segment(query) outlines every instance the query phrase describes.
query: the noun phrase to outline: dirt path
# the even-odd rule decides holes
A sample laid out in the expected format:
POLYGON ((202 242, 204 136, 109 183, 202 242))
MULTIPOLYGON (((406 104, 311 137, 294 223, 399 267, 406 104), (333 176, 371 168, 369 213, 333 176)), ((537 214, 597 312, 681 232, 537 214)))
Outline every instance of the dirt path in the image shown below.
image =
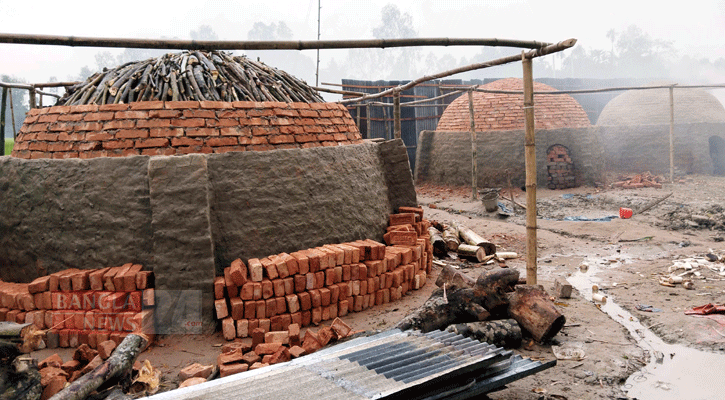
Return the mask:
MULTIPOLYGON (((539 282, 553 293, 553 281, 557 278, 581 277, 596 282, 602 292, 632 315, 631 320, 649 328, 667 343, 676 343, 722 354, 725 350, 725 316, 698 317, 685 315, 684 310, 704 304, 725 302, 725 277, 719 274, 725 263, 704 261, 707 253, 725 254, 718 218, 722 217, 718 204, 725 195, 725 179, 710 177, 694 177, 681 184, 667 185, 662 189, 616 190, 599 191, 591 187, 553 191, 544 189, 538 191, 538 272, 539 282), (695 290, 686 290, 680 285, 668 287, 659 284, 660 276, 668 276, 675 261, 690 261, 695 290), (581 216, 591 219, 617 215, 619 207, 637 208, 669 193, 674 192, 672 196, 653 209, 630 219, 615 218, 608 222, 568 221, 563 218, 581 216), (637 307, 651 306, 655 312, 638 311, 637 307), (700 224, 692 220, 698 218, 713 221, 700 224), (587 265, 587 274, 579 272, 582 265, 587 265)), ((580 293, 576 291, 571 299, 556 300, 568 323, 552 344, 580 348, 587 356, 581 361, 560 360, 556 367, 511 384, 508 389, 489 395, 493 399, 588 398, 597 399, 626 398, 626 379, 635 372, 640 381, 652 380, 655 384, 645 398, 660 398, 672 389, 667 382, 655 382, 655 376, 639 371, 655 352, 580 293)), ((425 205, 428 218, 445 222, 454 220, 465 224, 492 240, 503 249, 525 254, 524 211, 503 220, 495 213, 486 213, 480 202, 470 200, 470 192, 465 189, 421 187, 418 201, 425 205)), ((529 349, 518 350, 525 356, 548 359, 554 358, 550 345, 534 345, 529 349)), ((508 262, 509 267, 518 269, 525 276, 525 260, 521 257, 508 262)), ((519 192, 516 201, 525 204, 525 195, 519 192)))
MULTIPOLYGON (((553 280, 560 278, 585 281, 582 292, 575 291, 571 299, 556 299, 557 304, 567 319, 566 325, 551 343, 544 345, 528 342, 516 351, 529 358, 553 360, 552 344, 584 350, 583 360, 560 360, 555 367, 510 384, 506 389, 488 395, 490 399, 510 400, 559 399, 610 399, 627 398, 628 380, 646 388, 642 399, 660 399, 677 393, 672 384, 641 368, 656 355, 654 349, 643 341, 637 323, 649 328, 667 343, 676 343, 721 354, 725 354, 725 315, 706 317, 686 316, 683 310, 709 303, 725 303, 725 277, 718 272, 725 264, 702 261, 707 252, 725 256, 723 208, 718 208, 725 195, 725 178, 694 177, 681 184, 667 185, 662 189, 604 190, 585 188, 552 191, 545 189, 538 190, 539 226, 538 276, 540 283, 553 294, 553 280), (591 301, 587 282, 595 282, 610 299, 629 313, 636 328, 629 330, 591 301), (668 270, 674 262, 689 260, 692 268, 695 290, 659 285, 659 278, 670 274, 668 270), (618 214, 619 207, 636 208, 673 191, 672 196, 650 211, 627 220, 616 218, 608 222, 566 221, 565 217, 599 218, 618 214), (662 311, 654 312, 637 311, 638 305, 662 311), (582 264, 588 267, 586 273, 581 272, 582 264)), ((459 221, 491 240, 502 250, 518 252, 520 258, 507 261, 508 267, 518 269, 525 276, 525 230, 522 210, 506 219, 485 211, 480 201, 472 201, 466 188, 418 187, 418 201, 425 207, 426 218, 443 222, 459 221)), ((218 334, 208 335, 160 337, 155 346, 141 355, 140 360, 148 359, 163 372, 162 391, 176 387, 178 370, 194 362, 214 364, 224 339, 218 334)), ((435 269, 424 289, 411 292, 398 302, 347 315, 344 320, 356 330, 386 330, 428 298, 439 269, 435 269)), ((72 350, 57 349, 35 352, 39 360, 57 351, 65 360, 70 359, 72 350)), ((463 271, 475 278, 482 270, 470 268, 463 271)), ((525 204, 525 196, 519 190, 516 200, 525 204)), ((709 371, 725 366, 724 357, 718 367, 707 365, 709 371)), ((678 360, 676 353, 670 359, 678 360)))

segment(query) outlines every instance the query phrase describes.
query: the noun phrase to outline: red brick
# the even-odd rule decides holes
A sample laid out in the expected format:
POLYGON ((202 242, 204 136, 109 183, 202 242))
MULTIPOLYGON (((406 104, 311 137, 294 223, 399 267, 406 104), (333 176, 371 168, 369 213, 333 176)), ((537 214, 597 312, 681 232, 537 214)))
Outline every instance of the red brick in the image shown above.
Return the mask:
POLYGON ((98 350, 98 354, 104 360, 111 356, 111 355, 116 347, 116 343, 112 340, 106 340, 102 342, 99 342, 97 346, 98 350))
POLYGON ((224 298, 225 290, 225 282, 224 277, 216 277, 214 281, 214 287, 215 299, 217 300, 222 299, 224 298))
POLYGON ((236 137, 213 137, 206 140, 206 144, 210 146, 216 147, 221 146, 231 146, 238 145, 239 143, 236 137))
POLYGON ((112 112, 96 112, 92 113, 89 113, 84 116, 83 120, 86 121, 104 121, 113 120, 114 118, 114 113, 112 112))
POLYGON ((274 296, 274 285, 271 280, 267 279, 265 279, 261 282, 262 294, 262 298, 264 299, 268 299, 274 296))
POLYGON ((240 338, 245 338, 249 336, 249 320, 247 319, 241 319, 236 321, 236 325, 237 337, 240 338))
POLYGON ((51 276, 43 276, 38 278, 31 282, 28 286, 28 292, 32 294, 43 292, 48 290, 48 282, 51 276))
POLYGON ((205 122, 204 118, 180 118, 178 119, 172 119, 171 122, 172 126, 177 127, 185 127, 189 128, 194 127, 205 127, 205 122))
POLYGON ((149 139, 137 140, 135 144, 135 148, 140 148, 161 147, 165 147, 169 145, 169 140, 166 138, 151 138, 149 139))
POLYGON ((203 139, 196 139, 185 137, 175 137, 171 139, 171 145, 175 147, 184 146, 202 146, 204 143, 203 139))
POLYGON ((130 110, 156 110, 160 109, 164 107, 164 102, 156 100, 157 101, 152 101, 134 102, 130 103, 130 110))
POLYGON ((285 294, 285 289, 284 280, 280 279, 276 279, 272 281, 274 296, 279 297, 284 297, 286 293, 285 294))
POLYGON ((227 341, 233 340, 236 336, 236 328, 235 321, 230 317, 222 319, 222 328, 223 336, 227 341))
POLYGON ((149 129, 122 129, 117 131, 115 137, 118 139, 145 138, 149 137, 149 129))
POLYGON ((172 110, 160 109, 158 110, 149 110, 148 114, 150 119, 167 118, 179 118, 182 114, 182 110, 172 110))
POLYGON ((306 284, 307 282, 306 275, 305 275, 298 274, 293 277, 294 281, 294 286, 296 294, 297 293, 304 292, 306 289, 306 284))
POLYGON ((254 352, 258 355, 262 355, 273 354, 279 349, 285 346, 281 343, 260 343, 254 348, 254 352))
POLYGON ((216 318, 218 319, 222 319, 226 318, 229 314, 227 304, 225 299, 218 299, 220 300, 215 300, 214 306, 215 304, 216 318))
POLYGON ((270 318, 276 315, 277 313, 277 302, 275 298, 270 298, 266 300, 265 301, 266 318, 270 318))
POLYGON ((135 280, 136 288, 140 290, 146 289, 154 286, 154 276, 153 271, 140 271, 135 275, 135 280))

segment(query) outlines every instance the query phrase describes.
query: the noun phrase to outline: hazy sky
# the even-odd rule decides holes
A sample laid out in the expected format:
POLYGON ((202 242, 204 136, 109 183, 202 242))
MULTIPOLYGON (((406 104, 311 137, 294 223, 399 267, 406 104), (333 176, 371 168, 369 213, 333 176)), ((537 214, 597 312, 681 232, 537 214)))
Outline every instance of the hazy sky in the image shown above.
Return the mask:
MULTIPOLYGON (((578 39, 578 45, 589 48, 610 49, 610 43, 606 36, 608 29, 623 30, 634 23, 654 38, 672 41, 679 54, 714 60, 725 56, 725 1, 701 0, 678 2, 627 0, 611 0, 602 2, 557 0, 536 1, 514 0, 423 0, 415 1, 395 0, 322 0, 321 39, 355 39, 372 37, 372 28, 380 24, 382 7, 393 2, 404 13, 410 13, 419 37, 453 37, 504 38, 555 42, 573 37, 578 39)), ((317 35, 317 0, 180 1, 176 2, 128 0, 117 2, 81 1, 44 1, 0 0, 0 32, 126 38, 150 38, 171 37, 189 40, 189 32, 204 24, 212 26, 221 40, 245 40, 253 23, 285 21, 298 40, 315 40, 317 35)), ((63 81, 78 73, 85 64, 95 69, 94 55, 104 49, 0 44, 0 74, 14 75, 30 82, 46 82, 51 75, 63 81)), ((447 48, 436 52, 451 52, 457 57, 479 51, 471 48, 447 48)), ((340 52, 322 51, 321 60, 322 67, 333 57, 342 57, 340 52)), ((314 51, 308 51, 309 57, 315 59, 314 51)), ((122 50, 110 49, 115 55, 122 50)))

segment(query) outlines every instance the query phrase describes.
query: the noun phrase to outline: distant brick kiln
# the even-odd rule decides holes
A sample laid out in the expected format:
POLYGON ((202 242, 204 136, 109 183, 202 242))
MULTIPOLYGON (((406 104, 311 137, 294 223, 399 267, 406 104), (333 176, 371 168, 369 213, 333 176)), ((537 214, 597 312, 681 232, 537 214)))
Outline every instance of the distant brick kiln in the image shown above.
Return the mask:
MULTIPOLYGON (((571 187, 599 180, 603 167, 602 150, 586 113, 575 99, 568 95, 534 95, 534 110, 536 135, 538 184, 556 188, 571 187)), ((477 134, 478 164, 478 187, 504 186, 510 177, 516 186, 524 183, 524 114, 522 94, 513 94, 473 92, 475 130, 477 134)), ((443 113, 435 131, 425 131, 421 133, 417 156, 416 181, 453 185, 471 185, 470 115, 467 95, 462 95, 451 103, 443 113)), ((516 78, 506 78, 480 86, 481 89, 508 91, 523 91, 523 80, 516 78)), ((542 83, 534 82, 534 92, 551 91, 556 89, 542 83)))

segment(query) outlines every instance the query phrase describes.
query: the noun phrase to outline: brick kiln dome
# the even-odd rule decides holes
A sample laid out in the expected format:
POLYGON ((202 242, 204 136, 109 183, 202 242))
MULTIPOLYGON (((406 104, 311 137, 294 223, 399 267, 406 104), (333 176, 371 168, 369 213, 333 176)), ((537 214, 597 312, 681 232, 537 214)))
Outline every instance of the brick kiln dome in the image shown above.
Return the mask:
MULTIPOLYGON (((495 131, 521 129, 525 128, 523 104, 523 95, 494 93, 473 92, 475 131, 495 131)), ((569 95, 535 95, 535 128, 540 129, 571 128, 591 127, 588 116, 579 103, 569 95)), ((464 94, 453 101, 446 109, 439 120, 436 130, 441 131, 468 131, 470 127, 468 96, 464 94)), ((517 91, 523 91, 523 80, 516 78, 501 79, 479 87, 483 89, 517 91)), ((534 81, 534 91, 556 91, 553 87, 534 81)))
MULTIPOLYGON (((637 90, 630 90, 623 93, 609 101, 602 111, 596 123, 600 126, 627 126, 650 125, 670 125, 670 110, 669 89, 637 90)), ((698 89, 675 89, 673 93, 674 99, 674 111, 676 123, 725 123, 725 109, 718 99, 708 92, 698 89)))
POLYGON ((158 58, 127 64, 95 74, 86 81, 71 88, 55 107, 30 110, 17 138, 11 155, 20 158, 74 158, 119 157, 133 155, 173 155, 195 153, 218 153, 232 151, 285 149, 343 145, 362 142, 359 131, 345 106, 332 103, 325 103, 317 93, 303 82, 281 71, 242 57, 235 57, 219 52, 204 53, 196 51, 165 55, 158 58))

